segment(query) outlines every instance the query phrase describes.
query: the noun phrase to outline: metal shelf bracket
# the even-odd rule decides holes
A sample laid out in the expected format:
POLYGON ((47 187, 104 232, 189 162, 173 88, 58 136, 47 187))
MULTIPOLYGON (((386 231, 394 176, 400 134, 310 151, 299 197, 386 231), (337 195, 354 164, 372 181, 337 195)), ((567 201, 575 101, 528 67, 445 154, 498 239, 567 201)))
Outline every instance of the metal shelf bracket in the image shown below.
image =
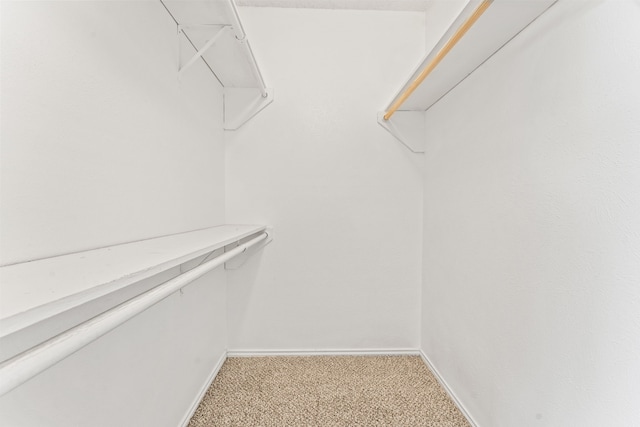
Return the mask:
POLYGON ((184 33, 185 30, 199 28, 210 29, 215 30, 211 37, 202 48, 195 53, 184 65, 181 62, 181 45, 180 40, 178 40, 178 78, 180 79, 185 70, 195 63, 199 59, 200 59, 207 50, 213 46, 218 39, 222 36, 226 29, 232 28, 230 25, 222 24, 193 24, 189 25, 178 25, 178 31, 177 35, 179 39, 180 33, 184 33))
POLYGON ((224 87, 224 130, 228 130, 233 131, 238 129, 274 101, 274 92, 273 88, 266 88, 266 96, 263 95, 261 89, 257 88, 240 88, 224 87))
POLYGON ((387 120, 384 119, 385 112, 378 113, 378 123, 386 130, 390 133, 407 148, 414 153, 425 153, 426 138, 425 111, 415 111, 397 110, 393 116, 387 120))
MULTIPOLYGON (((273 227, 267 227, 265 231, 268 237, 257 244, 249 248, 242 253, 233 258, 225 263, 225 270, 235 270, 239 268, 246 263, 247 260, 273 241, 274 231, 273 227)), ((225 252, 232 250, 236 247, 240 245, 246 243, 242 240, 233 244, 225 246, 225 252)))

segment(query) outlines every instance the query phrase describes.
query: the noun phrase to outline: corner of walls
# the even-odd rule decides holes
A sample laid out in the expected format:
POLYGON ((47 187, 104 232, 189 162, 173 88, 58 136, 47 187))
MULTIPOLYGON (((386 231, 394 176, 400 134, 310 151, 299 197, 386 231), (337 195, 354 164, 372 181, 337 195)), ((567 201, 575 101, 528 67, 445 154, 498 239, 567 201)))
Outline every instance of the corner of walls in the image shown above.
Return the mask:
POLYGON ((630 425, 637 423, 640 376, 639 345, 640 326, 637 321, 640 273, 638 269, 640 198, 640 160, 637 143, 640 90, 636 76, 640 74, 640 38, 638 2, 628 1, 558 2, 430 109, 427 116, 428 143, 433 155, 426 155, 422 350, 448 387, 478 423, 489 426, 630 425))
POLYGON ((191 404, 179 425, 181 427, 187 427, 191 419, 195 413, 204 397, 226 360, 228 355, 226 349, 220 356, 218 360, 213 367, 210 373, 202 385, 199 391, 195 394, 191 404))
POLYGON ((479 425, 473 418, 470 413, 460 400, 456 394, 442 376, 438 370, 429 359, 422 349, 419 352, 419 354, 425 364, 436 378, 441 387, 443 388, 458 409, 463 415, 467 420, 472 427, 479 427, 479 425))
POLYGON ((273 225, 277 234, 272 244, 238 271, 229 274, 231 349, 286 350, 312 351, 316 349, 351 350, 417 348, 419 339, 419 320, 421 196, 421 162, 378 126, 375 115, 404 73, 419 61, 424 51, 424 15, 420 12, 383 13, 379 11, 257 8, 241 8, 241 14, 251 32, 253 49, 276 91, 276 101, 237 132, 227 132, 227 216, 231 222, 261 222, 273 225))

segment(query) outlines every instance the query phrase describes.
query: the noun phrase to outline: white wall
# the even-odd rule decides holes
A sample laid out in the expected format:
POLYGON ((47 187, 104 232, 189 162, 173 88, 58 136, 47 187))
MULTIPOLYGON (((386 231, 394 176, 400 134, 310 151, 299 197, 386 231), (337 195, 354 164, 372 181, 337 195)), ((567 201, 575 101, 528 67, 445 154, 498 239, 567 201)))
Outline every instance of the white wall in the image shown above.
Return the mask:
POLYGON ((201 64, 189 70, 180 84, 177 80, 175 24, 159 2, 136 1, 26 2, 2 1, 1 159, 2 205, 0 212, 0 242, 1 264, 7 264, 217 225, 224 222, 224 146, 220 122, 222 102, 219 85, 209 70, 201 64))
POLYGON ((428 3, 425 15, 425 33, 426 39, 425 52, 428 53, 432 50, 446 32, 451 26, 455 20, 468 4, 470 0, 433 0, 428 3))
MULTIPOLYGON (((178 84, 176 68, 176 25, 158 1, 14 2, 2 1, 2 184, 1 235, 3 264, 216 225, 224 222, 224 152, 221 87, 203 63, 195 64, 178 84)), ((183 420, 226 350, 226 283, 224 270, 216 270, 155 306, 6 395, 0 399, 0 424, 14 426, 176 426, 183 420)))
POLYGON ((241 8, 240 12, 268 84, 275 88, 275 102, 237 132, 227 134, 227 212, 229 223, 268 223, 275 227, 275 240, 263 252, 262 259, 254 258, 242 269, 229 275, 230 350, 394 349, 419 347, 419 299, 421 250, 422 156, 411 154, 376 123, 376 113, 384 107, 401 82, 398 78, 414 68, 424 53, 424 13, 415 12, 348 11, 241 8))
POLYGON ((224 269, 217 269, 196 281, 94 342, 0 398, 0 425, 15 427, 57 427, 80 426, 103 427, 174 427, 182 425, 193 405, 197 405, 201 390, 206 387, 213 371, 226 355, 226 289, 224 269))
POLYGON ((424 274, 422 348, 480 426, 636 426, 640 415, 640 182, 640 4, 636 1, 560 1, 429 111, 425 179, 424 274))

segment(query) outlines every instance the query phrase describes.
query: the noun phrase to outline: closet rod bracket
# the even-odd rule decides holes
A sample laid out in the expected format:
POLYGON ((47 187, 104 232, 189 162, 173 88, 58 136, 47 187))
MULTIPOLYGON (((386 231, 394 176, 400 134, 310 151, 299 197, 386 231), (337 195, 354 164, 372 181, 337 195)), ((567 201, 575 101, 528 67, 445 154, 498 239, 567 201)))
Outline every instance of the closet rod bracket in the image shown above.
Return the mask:
MULTIPOLYGON (((247 262, 248 259, 260 251, 266 246, 272 242, 274 237, 274 231, 273 227, 267 227, 265 230, 267 238, 255 245, 247 249, 240 254, 225 263, 225 270, 234 270, 238 269, 247 262)), ((249 237, 229 245, 225 246, 225 252, 230 251, 240 245, 244 244, 246 239, 251 240, 251 236, 249 237)))
POLYGON ((408 149, 414 153, 425 153, 426 138, 425 111, 419 111, 397 110, 392 118, 384 119, 386 112, 380 112, 377 119, 378 123, 408 149))
POLYGON ((265 88, 264 94, 260 88, 241 88, 225 87, 223 96, 224 98, 224 130, 230 131, 234 131, 238 129, 264 109, 274 101, 274 88, 265 88))

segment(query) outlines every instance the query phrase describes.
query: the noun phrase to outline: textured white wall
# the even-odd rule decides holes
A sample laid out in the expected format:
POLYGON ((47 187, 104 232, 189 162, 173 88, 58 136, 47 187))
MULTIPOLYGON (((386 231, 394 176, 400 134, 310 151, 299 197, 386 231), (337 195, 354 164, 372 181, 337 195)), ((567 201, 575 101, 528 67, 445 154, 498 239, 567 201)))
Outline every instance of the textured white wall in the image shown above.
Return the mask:
POLYGON ((429 53, 440 40, 469 2, 469 0, 436 0, 430 2, 425 13, 426 18, 425 25, 426 44, 425 48, 425 52, 429 53))
POLYGON ((431 0, 237 0, 236 3, 240 6, 295 8, 334 9, 378 10, 411 11, 423 11, 429 7, 435 1, 431 0))
POLYGON ((0 425, 14 427, 59 427, 80 426, 103 427, 176 427, 182 425, 201 390, 206 386, 213 369, 226 354, 226 286, 224 269, 216 269, 107 334, 0 398, 0 425))
POLYGON ((221 99, 219 84, 202 64, 189 70, 180 84, 176 79, 176 25, 159 2, 63 2, 59 1, 41 2, 2 1, 1 157, 2 205, 0 212, 0 251, 2 264, 12 263, 211 226, 224 222, 224 144, 220 125, 221 99))
POLYGON ((240 12, 268 84, 275 87, 275 102, 236 133, 227 133, 227 215, 231 223, 266 223, 275 226, 276 239, 263 251, 262 260, 254 258, 243 269, 229 274, 230 350, 417 348, 419 336, 419 297, 421 250, 422 156, 411 154, 376 123, 376 114, 388 101, 388 97, 398 89, 398 78, 419 63, 424 49, 424 13, 411 12, 346 11, 242 8, 240 12))
MULTIPOLYGON (((3 262, 8 263, 224 223, 224 155, 221 88, 208 69, 200 63, 189 69, 180 85, 176 78, 176 25, 158 1, 11 2, 2 0, 2 165, 1 239, 3 262)), ((14 426, 159 426, 176 427, 186 415, 226 348, 226 282, 223 270, 216 270, 96 341, 0 399, 0 424, 14 426)))
POLYGON ((422 348, 480 426, 636 426, 640 417, 640 114, 640 4, 636 1, 560 1, 429 111, 425 179, 424 274, 422 348))

